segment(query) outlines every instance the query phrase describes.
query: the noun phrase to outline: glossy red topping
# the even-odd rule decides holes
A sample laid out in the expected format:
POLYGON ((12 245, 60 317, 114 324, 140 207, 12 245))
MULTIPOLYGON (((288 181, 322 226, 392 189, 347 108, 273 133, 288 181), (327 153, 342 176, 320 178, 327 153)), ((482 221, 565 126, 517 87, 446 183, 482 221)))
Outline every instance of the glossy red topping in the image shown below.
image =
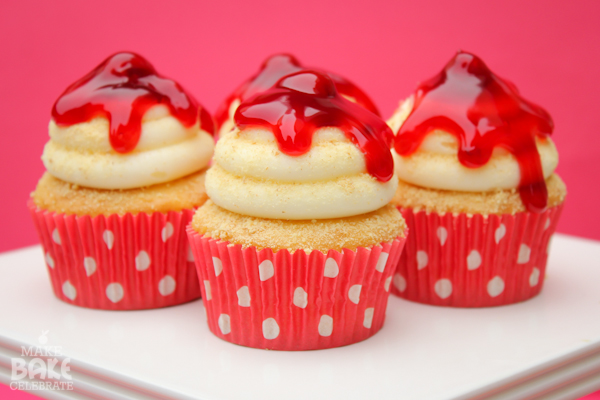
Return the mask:
POLYGON ((311 147, 313 134, 317 128, 330 126, 339 127, 354 144, 358 146, 365 156, 367 171, 379 181, 386 182, 392 178, 394 171, 393 159, 389 149, 393 135, 386 123, 373 113, 341 96, 337 91, 333 80, 324 73, 308 70, 304 70, 284 77, 269 89, 242 103, 235 113, 234 121, 242 129, 249 126, 261 126, 269 128, 273 133, 282 152, 292 156, 297 156, 307 153, 311 147))
POLYGON ((496 145, 503 148, 515 156, 520 167, 521 175, 519 188, 522 201, 529 211, 542 212, 547 206, 547 192, 540 159, 535 140, 535 136, 546 137, 552 133, 554 126, 550 115, 542 108, 522 98, 513 84, 495 75, 477 56, 464 52, 459 52, 438 75, 420 85, 415 93, 413 110, 400 129, 395 141, 395 148, 398 154, 406 156, 416 151, 427 134, 434 130, 439 129, 453 134, 459 142, 458 158, 463 165, 470 168, 480 167, 488 162, 496 145))
MULTIPOLYGON (((291 55, 285 54, 277 54, 265 60, 258 74, 250 78, 234 91, 219 108, 215 114, 215 118, 219 128, 229 119, 229 108, 234 100, 238 99, 242 102, 259 93, 270 88, 284 76, 307 69, 301 66, 297 59, 291 55)), ((352 98, 361 106, 380 116, 378 109, 368 96, 354 84, 339 75, 329 72, 325 72, 334 82, 339 93, 352 98)))
POLYGON ((124 52, 116 54, 108 58, 88 74, 68 87, 55 103, 52 110, 52 118, 59 126, 67 126, 89 121, 96 117, 102 116, 108 119, 110 126, 110 143, 114 150, 120 153, 127 153, 133 151, 140 139, 142 118, 148 109, 160 103, 168 107, 172 116, 176 117, 185 127, 192 127, 198 120, 199 107, 202 129, 214 135, 214 124, 210 115, 176 82, 160 76, 149 62, 137 54, 124 52))

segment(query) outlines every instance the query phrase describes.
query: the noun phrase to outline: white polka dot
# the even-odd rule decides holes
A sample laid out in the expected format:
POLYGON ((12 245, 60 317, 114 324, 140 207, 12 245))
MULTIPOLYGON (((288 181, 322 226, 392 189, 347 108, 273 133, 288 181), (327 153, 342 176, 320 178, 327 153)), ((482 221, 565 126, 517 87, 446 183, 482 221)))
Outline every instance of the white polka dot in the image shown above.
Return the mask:
POLYGON ((339 273, 339 267, 335 259, 331 258, 327 258, 325 263, 324 272, 324 276, 330 278, 336 278, 339 273))
POLYGON ((55 264, 54 260, 48 251, 47 253, 46 251, 45 256, 45 260, 47 264, 50 268, 54 268, 55 264))
POLYGON ((299 287, 297 287, 294 292, 293 300, 293 304, 298 307, 303 309, 307 306, 308 302, 308 297, 307 293, 303 288, 299 287))
POLYGON ((84 268, 88 277, 95 273, 97 269, 97 264, 94 258, 90 257, 85 257, 83 261, 84 268))
POLYGON ((374 317, 374 308, 367 308, 365 311, 363 323, 363 326, 368 329, 370 329, 372 325, 373 315, 374 317))
POLYGON ((158 288, 159 291, 162 296, 167 296, 171 294, 175 291, 176 287, 176 282, 174 278, 169 275, 167 275, 164 277, 159 281, 158 288))
POLYGON ((420 270, 426 267, 428 263, 428 255, 425 251, 419 250, 417 253, 416 257, 417 261, 417 268, 420 270))
POLYGON ((480 267, 482 260, 480 253, 476 250, 472 250, 469 254, 467 258, 467 268, 470 270, 474 270, 480 267))
POLYGON ((504 281, 498 276, 497 276, 488 282, 487 287, 488 294, 492 297, 496 297, 499 295, 504 291, 505 285, 504 281))
POLYGON ((124 296, 124 290, 121 284, 114 282, 116 283, 110 283, 106 288, 106 295, 111 302, 115 303, 121 301, 124 296))
POLYGON ((517 264, 524 264, 530 261, 531 250, 530 247, 522 243, 519 249, 517 264))
POLYGON ((375 269, 379 272, 384 272, 389 255, 389 253, 383 252, 381 252, 377 263, 375 269))
POLYGON ((52 233, 52 238, 55 243, 59 245, 61 245, 61 238, 59 232, 57 228, 55 228, 52 233))
POLYGON ((533 268, 533 270, 530 276, 529 281, 530 286, 532 287, 536 286, 539 282, 540 274, 540 270, 537 268, 533 268))
POLYGON ((551 220, 550 222, 550 218, 549 216, 546 220, 544 228, 544 230, 547 230, 549 228, 550 224, 551 220))
POLYGON ((448 236, 448 232, 446 228, 442 226, 439 226, 437 230, 437 236, 440 242, 441 246, 444 246, 448 236))
POLYGON ((102 235, 103 239, 109 250, 113 248, 114 242, 114 236, 113 232, 109 230, 105 230, 102 235))
POLYGON ((192 262, 196 261, 195 260, 194 257, 193 252, 190 246, 188 244, 187 253, 187 261, 192 262))
POLYGON ((149 254, 145 251, 143 250, 138 253, 138 254, 135 259, 135 263, 137 271, 143 271, 150 267, 151 261, 149 254))
POLYGON ((333 330, 333 318, 330 316, 326 315, 322 315, 319 322, 318 328, 318 332, 320 336, 327 337, 331 335, 333 330))
POLYGON ((161 232, 161 237, 163 242, 165 242, 172 236, 174 232, 174 228, 172 224, 173 223, 167 222, 161 232))
POLYGON ((445 299, 449 297, 452 293, 453 287, 452 288, 452 283, 450 280, 446 279, 440 279, 435 283, 434 288, 435 293, 442 299, 445 299))
POLYGON ((393 279, 393 283, 397 290, 401 292, 405 292, 407 285, 406 279, 400 274, 398 273, 394 275, 393 279))
POLYGON ((348 296, 349 300, 355 304, 358 304, 360 300, 360 292, 361 294, 362 285, 354 285, 352 286, 351 286, 348 292, 348 296))
POLYGON ((551 236, 548 240, 548 242, 546 250, 547 254, 549 254, 551 246, 551 244, 553 236, 551 236))
POLYGON ((223 269, 221 260, 217 257, 212 257, 213 264, 215 275, 218 276, 221 274, 223 269))
POLYGON ((218 325, 223 335, 227 335, 231 332, 230 317, 229 315, 225 314, 221 314, 218 319, 218 325))
POLYGON ((506 227, 504 224, 500 224, 498 228, 496 229, 495 234, 495 242, 498 244, 501 239, 506 235, 506 227))
POLYGON ((280 329, 275 319, 273 318, 268 318, 263 321, 262 326, 263 335, 265 339, 270 340, 274 339, 278 337, 280 332, 280 329))
POLYGON ((384 282, 384 289, 387 293, 389 291, 391 282, 392 281, 392 277, 391 276, 387 278, 386 279, 384 282))
POLYGON ((244 307, 250 307, 251 298, 250 295, 248 286, 242 286, 241 288, 237 290, 238 304, 239 306, 244 307))
POLYGON ((68 299, 73 300, 75 299, 77 295, 77 290, 68 280, 63 283, 62 288, 63 293, 68 299))
POLYGON ((212 299, 211 287, 210 282, 209 280, 204 280, 205 294, 205 296, 204 300, 208 301, 212 299))
POLYGON ((261 281, 265 281, 273 277, 274 275, 274 267, 272 262, 269 259, 262 261, 259 266, 259 276, 261 281))

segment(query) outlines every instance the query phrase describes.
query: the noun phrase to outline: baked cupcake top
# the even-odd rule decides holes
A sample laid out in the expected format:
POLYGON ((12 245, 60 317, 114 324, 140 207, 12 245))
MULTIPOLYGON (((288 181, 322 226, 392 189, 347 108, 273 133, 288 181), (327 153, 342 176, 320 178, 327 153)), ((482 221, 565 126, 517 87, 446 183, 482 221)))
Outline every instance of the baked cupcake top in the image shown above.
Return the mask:
POLYGON ((68 87, 54 105, 49 126, 50 141, 46 144, 42 158, 48 172, 59 179, 74 184, 97 189, 132 189, 172 181, 207 167, 214 148, 214 125, 211 116, 178 83, 159 75, 149 62, 137 54, 124 52, 112 55, 89 73, 68 87))
POLYGON ((374 211, 389 203, 397 187, 393 161, 390 150, 392 131, 378 116, 342 96, 337 90, 333 80, 325 73, 309 70, 304 70, 283 77, 272 87, 241 104, 234 115, 236 129, 225 134, 216 145, 213 165, 207 174, 206 183, 207 195, 219 206, 236 213, 261 218, 303 220, 346 217, 374 211))
POLYGON ((475 55, 459 51, 439 74, 421 84, 413 95, 403 102, 388 122, 395 135, 393 150, 398 176, 403 181, 426 188, 457 191, 480 192, 518 188, 523 203, 528 211, 540 212, 546 209, 548 196, 545 181, 554 171, 558 163, 558 154, 550 136, 555 128, 550 115, 542 108, 522 98, 514 84, 497 76, 475 55))
MULTIPOLYGON (((284 76, 307 69, 301 65, 297 59, 293 56, 288 54, 276 54, 265 60, 257 74, 251 77, 239 86, 220 106, 215 115, 215 119, 217 123, 217 130, 220 137, 234 128, 234 123, 233 118, 235 113, 241 102, 245 101, 257 94, 270 88, 284 76)), ((334 82, 336 88, 341 95, 369 110, 379 116, 379 112, 377 108, 370 98, 358 87, 354 84, 346 79, 334 73, 321 71, 322 73, 326 73, 334 82)))

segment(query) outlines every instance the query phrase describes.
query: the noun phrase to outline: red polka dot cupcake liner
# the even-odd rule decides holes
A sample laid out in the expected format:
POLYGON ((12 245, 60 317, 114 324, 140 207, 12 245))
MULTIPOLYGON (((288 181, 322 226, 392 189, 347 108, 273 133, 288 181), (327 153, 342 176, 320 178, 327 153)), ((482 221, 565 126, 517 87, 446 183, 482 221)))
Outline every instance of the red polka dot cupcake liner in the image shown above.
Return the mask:
POLYGON ((111 310, 130 310, 158 308, 176 305, 200 298, 200 290, 192 254, 189 248, 185 228, 192 218, 194 210, 166 213, 113 215, 92 217, 71 215, 46 211, 38 208, 30 201, 28 205, 42 245, 49 275, 56 297, 68 303, 83 307, 111 310))
POLYGON ((301 250, 291 253, 287 250, 245 248, 199 235, 191 226, 187 229, 196 262, 209 328, 213 334, 229 342, 254 348, 291 351, 323 349, 347 345, 367 339, 379 331, 383 325, 392 277, 405 241, 404 237, 372 248, 359 248, 355 251, 344 249, 341 253, 331 249, 326 255, 316 250, 309 254, 301 250))
POLYGON ((414 212, 410 209, 400 209, 410 230, 410 234, 393 278, 392 293, 407 300, 434 305, 460 307, 483 307, 504 305, 524 301, 539 294, 543 285, 551 237, 555 231, 563 207, 562 203, 542 213, 518 213, 514 215, 472 215, 447 213, 442 215, 436 213, 414 212))

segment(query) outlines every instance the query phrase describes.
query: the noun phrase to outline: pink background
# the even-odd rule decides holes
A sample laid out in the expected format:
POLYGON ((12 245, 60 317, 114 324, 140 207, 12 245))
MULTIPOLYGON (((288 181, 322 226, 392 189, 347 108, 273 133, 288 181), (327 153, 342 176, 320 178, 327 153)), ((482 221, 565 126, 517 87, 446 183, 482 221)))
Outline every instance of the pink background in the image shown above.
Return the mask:
POLYGON ((516 83, 526 98, 545 107, 553 116, 556 127, 554 139, 561 156, 558 172, 567 183, 569 196, 558 231, 600 240, 600 213, 596 205, 600 192, 597 170, 600 166, 600 143, 597 139, 600 47, 600 3, 594 0, 573 2, 529 1, 478 2, 474 1, 415 1, 411 2, 306 0, 294 2, 276 1, 186 1, 170 2, 113 0, 100 2, 5 0, 0 5, 0 108, 3 118, 0 151, 1 222, 0 252, 36 243, 37 239, 25 203, 44 170, 40 157, 47 138, 47 128, 52 104, 65 88, 112 53, 121 50, 135 50, 150 60, 162 74, 177 80, 211 111, 244 79, 255 72, 264 58, 275 52, 292 52, 305 64, 337 72, 351 79, 369 93, 387 119, 400 100, 410 94, 419 82, 437 73, 459 48, 480 55, 494 71, 516 83))
POLYGON ((600 146, 597 135, 600 46, 600 3, 594 0, 573 2, 525 1, 482 2, 470 1, 418 1, 414 2, 352 1, 339 2, 327 0, 305 0, 292 6, 280 1, 223 2, 177 2, 176 8, 163 2, 122 0, 97 2, 66 1, 38 2, 10 0, 0 4, 0 41, 3 55, 0 64, 0 108, 3 116, 0 155, 2 197, 0 251, 33 244, 37 239, 25 205, 27 198, 44 170, 40 157, 47 137, 47 128, 52 104, 68 85, 89 71, 110 54, 123 49, 136 51, 149 59, 163 74, 179 81, 211 112, 244 79, 255 72, 262 61, 270 54, 284 51, 293 53, 305 64, 335 71, 354 81, 373 97, 386 119, 419 82, 437 73, 459 48, 479 54, 494 71, 516 83, 525 97, 545 107, 553 116, 556 127, 554 139, 560 153, 559 173, 568 184, 569 197, 558 231, 600 240, 600 213, 596 205, 600 192, 596 171, 600 166, 600 146))

